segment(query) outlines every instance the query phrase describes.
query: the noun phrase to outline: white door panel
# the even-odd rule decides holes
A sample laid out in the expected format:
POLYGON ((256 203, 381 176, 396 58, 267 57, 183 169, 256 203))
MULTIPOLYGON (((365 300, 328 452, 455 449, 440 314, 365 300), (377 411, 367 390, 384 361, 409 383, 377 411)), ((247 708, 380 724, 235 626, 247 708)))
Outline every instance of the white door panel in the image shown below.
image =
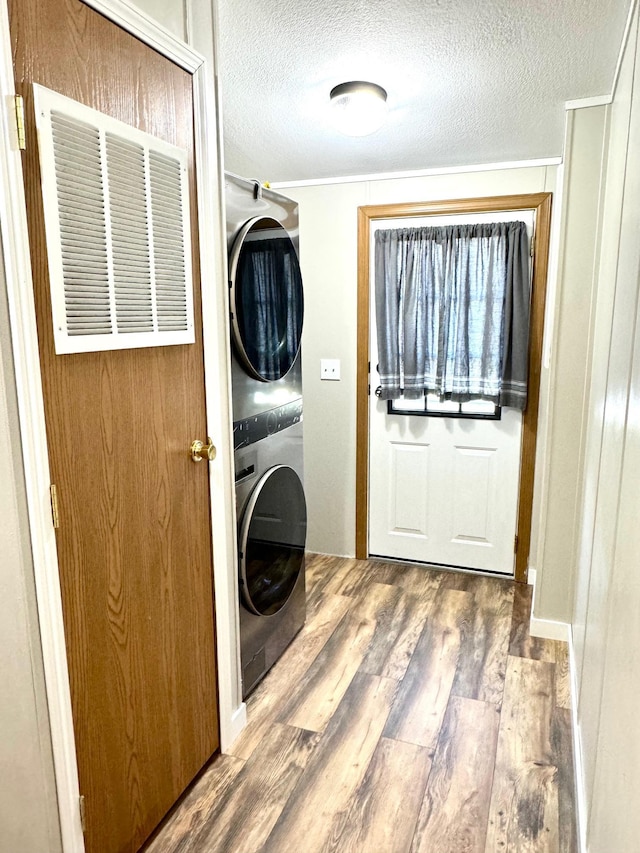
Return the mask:
POLYGON ((429 446, 424 444, 412 444, 401 442, 389 441, 389 450, 391 477, 391 488, 388 493, 389 507, 389 524, 391 532, 398 534, 407 534, 424 538, 428 537, 428 503, 429 491, 428 486, 415 493, 414 486, 416 479, 428 485, 429 479, 429 446))
POLYGON ((464 447, 455 446, 454 451, 453 494, 457 496, 453 509, 453 541, 489 544, 491 537, 489 530, 489 504, 491 497, 491 483, 495 466, 495 457, 496 449, 464 447))
POLYGON ((515 530, 517 517, 521 428, 521 413, 503 408, 501 421, 387 414, 387 403, 374 397, 371 404, 370 421, 370 476, 369 553, 374 555, 470 568, 511 575, 513 571, 515 530))

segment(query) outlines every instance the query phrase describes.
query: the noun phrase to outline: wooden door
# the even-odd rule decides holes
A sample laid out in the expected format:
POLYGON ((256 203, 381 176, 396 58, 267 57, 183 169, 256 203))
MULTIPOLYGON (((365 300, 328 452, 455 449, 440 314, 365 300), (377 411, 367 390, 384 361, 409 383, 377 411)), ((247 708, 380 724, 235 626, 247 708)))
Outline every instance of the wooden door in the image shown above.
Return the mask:
POLYGON ((206 435, 194 165, 192 77, 77 0, 10 0, 10 18, 17 92, 26 98, 27 148, 23 158, 50 465, 59 500, 60 528, 56 531, 80 786, 86 808, 86 846, 89 853, 135 852, 218 746, 210 513, 207 464, 193 464, 188 451, 191 442, 206 435), (34 81, 189 151, 196 344, 68 355, 55 355, 32 88, 34 81))

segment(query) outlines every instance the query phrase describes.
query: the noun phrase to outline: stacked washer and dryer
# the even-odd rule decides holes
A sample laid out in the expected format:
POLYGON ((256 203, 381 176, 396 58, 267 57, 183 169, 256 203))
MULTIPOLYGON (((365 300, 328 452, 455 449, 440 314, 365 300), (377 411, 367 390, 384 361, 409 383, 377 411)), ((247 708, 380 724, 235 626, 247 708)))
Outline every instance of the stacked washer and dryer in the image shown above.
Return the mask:
POLYGON ((233 424, 240 592, 240 634, 243 698, 256 686, 304 624, 306 611, 304 558, 307 520, 303 484, 302 393, 300 345, 303 317, 303 291, 298 256, 298 204, 254 182, 226 173, 225 186, 231 310, 233 424))

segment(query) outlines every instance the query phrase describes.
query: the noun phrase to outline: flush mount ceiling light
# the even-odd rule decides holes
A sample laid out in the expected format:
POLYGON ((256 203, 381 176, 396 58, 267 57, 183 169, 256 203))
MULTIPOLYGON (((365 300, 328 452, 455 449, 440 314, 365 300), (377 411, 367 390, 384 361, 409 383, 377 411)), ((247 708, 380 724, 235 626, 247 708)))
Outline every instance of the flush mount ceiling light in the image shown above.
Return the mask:
POLYGON ((339 84, 330 91, 330 99, 333 121, 337 129, 350 136, 363 136, 371 134, 380 128, 384 121, 387 113, 387 92, 380 86, 373 83, 361 81, 353 81, 339 84))

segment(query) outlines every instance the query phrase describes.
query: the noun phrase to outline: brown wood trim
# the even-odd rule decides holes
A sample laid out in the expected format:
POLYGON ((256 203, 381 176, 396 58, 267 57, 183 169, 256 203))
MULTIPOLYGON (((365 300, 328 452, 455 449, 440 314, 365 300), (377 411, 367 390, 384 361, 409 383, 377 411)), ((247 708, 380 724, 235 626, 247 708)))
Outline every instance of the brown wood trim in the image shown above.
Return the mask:
POLYGON ((356 558, 368 558, 368 523, 369 357, 370 224, 372 220, 458 213, 471 213, 533 209, 536 215, 534 241, 528 403, 523 419, 518 520, 518 542, 515 567, 515 580, 526 583, 530 544, 537 430, 549 245, 552 194, 548 192, 539 193, 399 204, 370 205, 358 207, 358 301, 356 465, 356 558))
POLYGON ((529 358, 528 399, 527 407, 524 413, 520 471, 520 489, 517 531, 518 537, 515 572, 515 579, 526 584, 531 535, 533 497, 542 354, 551 218, 552 193, 546 193, 536 208, 536 220, 534 236, 532 294, 529 358))
POLYGON ((369 443, 369 338, 370 223, 369 207, 359 207, 358 212, 358 308, 357 331, 357 390, 356 423, 356 546, 355 551, 357 559, 366 559, 368 555, 368 465, 369 443))

